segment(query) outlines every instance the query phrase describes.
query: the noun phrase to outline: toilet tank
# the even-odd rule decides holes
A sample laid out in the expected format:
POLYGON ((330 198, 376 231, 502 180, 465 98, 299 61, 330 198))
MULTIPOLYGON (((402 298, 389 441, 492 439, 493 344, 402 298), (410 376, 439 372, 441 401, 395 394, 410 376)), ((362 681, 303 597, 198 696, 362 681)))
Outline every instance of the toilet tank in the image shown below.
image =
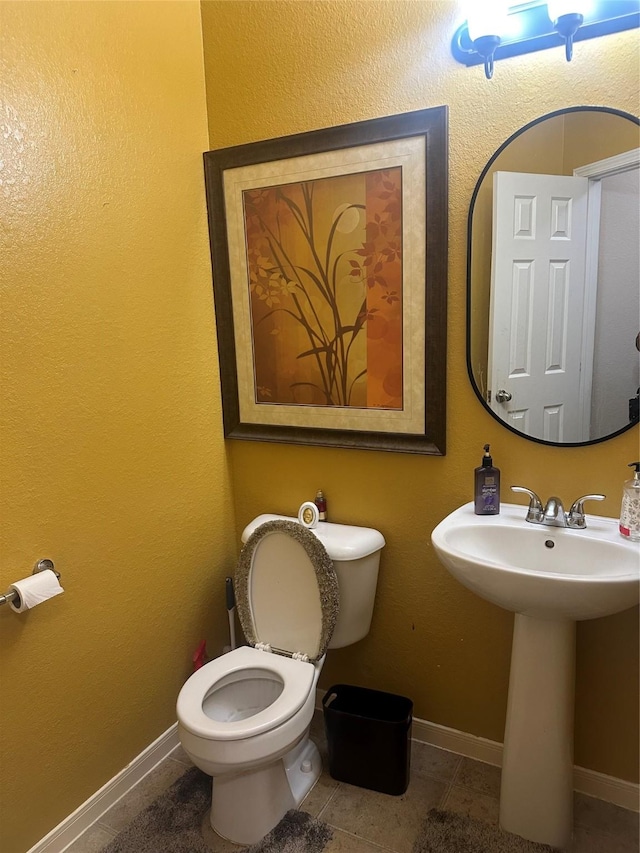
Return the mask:
MULTIPOLYGON (((350 645, 364 638, 369 632, 373 611, 378 575, 380 552, 386 543, 382 534, 375 529, 320 521, 311 531, 321 541, 332 560, 338 581, 340 600, 340 605, 337 622, 328 648, 338 648, 350 645)), ((262 514, 249 523, 242 533, 242 542, 245 543, 256 528, 267 521, 284 520, 298 522, 297 518, 271 514, 262 514)))

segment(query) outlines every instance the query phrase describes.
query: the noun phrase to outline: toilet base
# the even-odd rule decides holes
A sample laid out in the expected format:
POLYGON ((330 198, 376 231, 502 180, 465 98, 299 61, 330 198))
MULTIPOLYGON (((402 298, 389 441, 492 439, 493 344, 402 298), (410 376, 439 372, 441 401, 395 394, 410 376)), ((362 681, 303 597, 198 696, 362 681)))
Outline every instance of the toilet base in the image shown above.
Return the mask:
POLYGON ((321 760, 317 747, 308 737, 302 739, 293 749, 274 763, 240 775, 230 777, 220 776, 214 778, 210 818, 211 826, 218 835, 237 844, 253 844, 260 840, 279 823, 289 809, 297 808, 319 778, 321 771, 321 760))

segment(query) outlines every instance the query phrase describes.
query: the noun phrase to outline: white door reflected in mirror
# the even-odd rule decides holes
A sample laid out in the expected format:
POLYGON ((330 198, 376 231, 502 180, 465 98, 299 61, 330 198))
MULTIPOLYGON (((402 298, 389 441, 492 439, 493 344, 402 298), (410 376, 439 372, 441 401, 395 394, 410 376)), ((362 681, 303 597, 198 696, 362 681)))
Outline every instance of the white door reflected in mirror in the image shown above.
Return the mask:
POLYGON ((584 321, 588 178, 508 172, 495 172, 494 177, 494 205, 488 365, 489 384, 488 402, 497 414, 519 430, 549 441, 577 442, 589 439, 588 423, 583 420, 586 377, 581 369, 584 335, 593 339, 594 329, 589 330, 584 321), (499 403, 495 389, 505 389, 511 396, 511 400, 499 403))

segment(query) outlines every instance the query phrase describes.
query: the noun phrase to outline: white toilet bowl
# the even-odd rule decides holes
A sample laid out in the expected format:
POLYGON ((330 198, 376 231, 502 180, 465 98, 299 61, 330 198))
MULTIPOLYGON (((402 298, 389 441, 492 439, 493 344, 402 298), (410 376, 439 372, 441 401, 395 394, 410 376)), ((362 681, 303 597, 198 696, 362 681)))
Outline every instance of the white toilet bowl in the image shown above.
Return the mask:
MULTIPOLYGON (((338 580, 329 554, 317 536, 294 521, 276 519, 257 526, 241 552, 236 578, 236 599, 244 634, 251 645, 240 647, 201 667, 185 682, 177 701, 178 733, 183 747, 195 765, 213 777, 211 825, 219 835, 238 844, 254 844, 274 828, 288 810, 297 807, 319 778, 322 763, 316 746, 309 739, 309 729, 314 710, 316 686, 339 611, 338 580)), ((368 531, 378 535, 369 553, 373 556, 385 543, 378 531, 368 531)), ((376 553, 373 597, 379 557, 376 553)))
POLYGON ((315 689, 324 658, 315 664, 268 653, 249 647, 241 647, 203 666, 187 682, 179 695, 177 708, 179 737, 183 747, 196 766, 214 777, 211 818, 211 825, 218 834, 237 843, 250 844, 259 840, 276 825, 288 809, 297 807, 320 775, 321 764, 317 750, 307 736, 315 705, 315 689))

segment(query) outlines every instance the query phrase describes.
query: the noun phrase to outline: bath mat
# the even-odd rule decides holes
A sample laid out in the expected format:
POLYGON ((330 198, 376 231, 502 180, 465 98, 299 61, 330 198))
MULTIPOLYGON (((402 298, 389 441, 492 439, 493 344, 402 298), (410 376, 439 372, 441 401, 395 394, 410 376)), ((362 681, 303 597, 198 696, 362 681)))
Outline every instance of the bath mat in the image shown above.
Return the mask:
POLYGON ((413 848, 413 853, 557 853, 556 848, 529 841, 473 818, 433 808, 428 814, 413 848))
MULTIPOLYGON (((201 830, 204 815, 210 805, 211 789, 211 778, 196 768, 191 768, 102 849, 101 853, 212 853, 212 848, 206 843, 201 830)), ((331 828, 302 811, 290 811, 266 837, 256 844, 245 848, 237 847, 238 853, 320 853, 332 836, 331 828)))

